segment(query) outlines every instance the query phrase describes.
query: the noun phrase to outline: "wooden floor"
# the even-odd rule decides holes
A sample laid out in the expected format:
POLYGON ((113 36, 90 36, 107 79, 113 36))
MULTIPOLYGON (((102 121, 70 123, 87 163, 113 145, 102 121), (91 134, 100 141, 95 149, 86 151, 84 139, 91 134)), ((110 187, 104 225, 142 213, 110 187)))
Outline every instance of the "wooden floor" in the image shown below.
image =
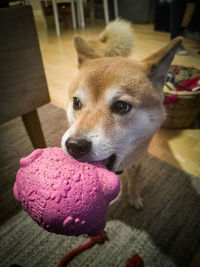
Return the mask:
MULTIPOLYGON (((94 23, 88 22, 86 24, 86 29, 74 31, 71 24, 67 25, 61 25, 61 37, 57 37, 55 33, 54 24, 52 18, 48 20, 48 27, 45 26, 44 19, 40 11, 36 10, 34 11, 35 17, 44 65, 51 98, 52 102, 58 106, 66 108, 66 97, 67 87, 76 70, 77 61, 73 43, 73 35, 77 33, 87 38, 95 37, 101 32, 104 27, 104 21, 99 21, 94 23)), ((155 136, 152 141, 149 148, 150 153, 195 176, 200 177, 200 129, 172 130, 161 129, 155 136)), ((136 25, 133 25, 135 38, 135 43, 131 57, 137 59, 142 59, 161 47, 169 40, 169 33, 155 32, 153 29, 153 25, 136 25)), ((173 63, 188 66, 193 66, 200 69, 200 57, 197 53, 200 47, 196 42, 186 38, 183 43, 189 52, 189 56, 176 56, 173 63)))

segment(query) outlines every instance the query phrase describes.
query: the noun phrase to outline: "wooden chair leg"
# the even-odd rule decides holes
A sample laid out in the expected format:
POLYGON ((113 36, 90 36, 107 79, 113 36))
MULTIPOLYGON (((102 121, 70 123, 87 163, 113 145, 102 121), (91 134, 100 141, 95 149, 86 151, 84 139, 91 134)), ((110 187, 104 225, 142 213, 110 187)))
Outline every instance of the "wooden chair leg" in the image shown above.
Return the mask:
POLYGON ((57 36, 60 36, 60 28, 59 17, 57 5, 56 0, 52 0, 52 4, 54 16, 54 19, 55 23, 56 31, 57 36))
POLYGON ((110 19, 109 18, 109 13, 108 0, 103 0, 104 9, 104 13, 105 19, 106 24, 108 24, 110 19))
POLYGON ((70 1, 71 5, 72 19, 73 24, 73 28, 76 29, 77 28, 76 15, 75 4, 75 0, 72 0, 70 1))
POLYGON ((34 110, 21 116, 27 132, 30 138, 34 148, 44 148, 46 147, 46 143, 45 142, 44 137, 40 123, 40 121, 38 115, 37 110, 34 110))
POLYGON ((118 0, 114 0, 114 9, 115 19, 119 17, 118 6, 118 0))

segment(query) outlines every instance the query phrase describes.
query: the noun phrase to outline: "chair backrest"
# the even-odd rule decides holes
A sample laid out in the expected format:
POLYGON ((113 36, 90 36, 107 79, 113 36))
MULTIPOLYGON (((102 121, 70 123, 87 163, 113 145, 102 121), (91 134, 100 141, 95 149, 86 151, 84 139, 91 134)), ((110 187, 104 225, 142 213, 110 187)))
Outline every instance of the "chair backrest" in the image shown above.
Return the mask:
POLYGON ((31 6, 20 6, 16 7, 4 8, 0 9, 0 123, 2 123, 15 118, 33 110, 38 108, 40 106, 49 102, 49 96, 40 50, 36 29, 31 6))

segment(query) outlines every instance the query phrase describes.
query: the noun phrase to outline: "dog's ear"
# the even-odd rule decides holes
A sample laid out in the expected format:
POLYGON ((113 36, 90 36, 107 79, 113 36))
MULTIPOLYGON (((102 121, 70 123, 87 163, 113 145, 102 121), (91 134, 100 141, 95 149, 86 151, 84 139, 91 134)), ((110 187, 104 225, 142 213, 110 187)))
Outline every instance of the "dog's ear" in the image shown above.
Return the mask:
POLYGON ((145 71, 152 82, 153 86, 160 92, 163 92, 163 86, 165 81, 166 75, 172 61, 177 50, 181 44, 182 42, 182 37, 177 37, 169 42, 167 45, 142 61, 142 65, 145 71))
POLYGON ((87 60, 98 58, 102 57, 98 52, 94 50, 92 46, 85 40, 81 37, 77 35, 74 38, 74 43, 78 56, 78 63, 80 68, 81 64, 87 60))

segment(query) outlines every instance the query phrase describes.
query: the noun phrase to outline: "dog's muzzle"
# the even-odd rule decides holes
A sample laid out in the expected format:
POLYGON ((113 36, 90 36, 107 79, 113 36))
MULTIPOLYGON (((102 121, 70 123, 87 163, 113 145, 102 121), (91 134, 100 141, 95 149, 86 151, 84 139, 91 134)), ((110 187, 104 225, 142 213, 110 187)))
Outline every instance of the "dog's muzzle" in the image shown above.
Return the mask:
MULTIPOLYGON (((66 140, 65 144, 67 151, 69 155, 76 159, 80 159, 87 155, 91 150, 92 146, 92 142, 87 140, 88 139, 70 137, 66 140)), ((101 161, 106 167, 108 170, 112 171, 114 164, 116 160, 116 154, 112 154, 110 157, 101 161)), ((116 174, 120 174, 124 171, 116 171, 116 174)))

